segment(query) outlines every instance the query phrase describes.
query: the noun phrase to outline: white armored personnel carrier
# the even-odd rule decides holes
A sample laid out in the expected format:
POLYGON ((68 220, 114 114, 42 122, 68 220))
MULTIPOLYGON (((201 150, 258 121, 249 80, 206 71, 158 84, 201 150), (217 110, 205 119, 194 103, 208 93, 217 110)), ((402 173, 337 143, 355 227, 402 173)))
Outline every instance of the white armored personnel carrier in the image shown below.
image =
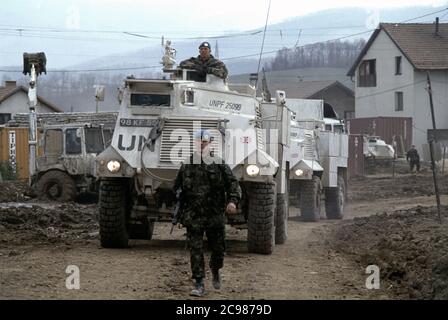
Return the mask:
POLYGON ((278 91, 274 102, 263 102, 257 98, 255 87, 248 85, 228 85, 224 80, 209 74, 202 78, 193 70, 173 69, 172 49, 167 46, 166 55, 163 60, 167 79, 145 79, 127 78, 124 82, 119 113, 114 132, 111 145, 96 158, 96 175, 101 179, 99 204, 101 245, 105 247, 127 247, 129 239, 151 239, 155 222, 171 221, 176 201, 172 191, 174 181, 181 163, 193 153, 193 134, 200 129, 208 129, 214 137, 212 148, 215 155, 225 160, 239 180, 243 192, 242 199, 238 206, 238 214, 226 216, 230 225, 248 229, 248 249, 252 252, 270 254, 276 243, 281 245, 286 239, 287 203, 286 166, 286 156, 289 145, 289 125, 291 113, 285 106, 285 92, 278 91))
POLYGON ((296 201, 300 208, 302 220, 307 221, 319 221, 321 214, 322 195, 324 195, 325 211, 327 219, 343 219, 344 205, 346 199, 347 185, 348 135, 345 131, 343 122, 334 118, 325 117, 326 114, 336 116, 333 110, 324 111, 324 104, 323 100, 288 99, 286 104, 293 112, 293 118, 291 122, 291 145, 287 159, 290 167, 290 191, 291 199, 296 201))

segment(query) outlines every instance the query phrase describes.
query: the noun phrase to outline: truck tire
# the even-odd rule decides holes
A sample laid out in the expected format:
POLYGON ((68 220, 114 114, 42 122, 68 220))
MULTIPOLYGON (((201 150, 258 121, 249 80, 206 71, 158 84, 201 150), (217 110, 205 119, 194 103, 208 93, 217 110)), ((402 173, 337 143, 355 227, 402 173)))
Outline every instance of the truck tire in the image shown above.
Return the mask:
POLYGON ((38 180, 36 184, 35 191, 39 199, 49 199, 62 202, 66 202, 73 201, 76 197, 77 192, 75 183, 73 179, 67 174, 61 171, 56 170, 52 170, 43 174, 38 180))
POLYGON ((152 238, 154 227, 154 221, 148 221, 146 218, 145 220, 138 224, 131 224, 129 227, 129 237, 130 239, 151 240, 152 238))
POLYGON ((284 244, 287 239, 287 231, 288 215, 289 217, 288 210, 289 206, 288 205, 288 193, 283 194, 278 194, 277 197, 276 215, 275 228, 275 244, 284 244))
POLYGON ((99 206, 99 212, 100 238, 101 246, 105 248, 123 248, 128 247, 128 239, 129 239, 127 227, 127 211, 128 206, 126 198, 128 191, 127 185, 123 179, 109 179, 100 181, 99 206))
POLYGON ((343 219, 346 194, 345 189, 346 191, 345 182, 342 176, 338 176, 337 187, 329 188, 325 188, 325 205, 326 215, 327 219, 343 219))
POLYGON ((275 231, 274 222, 276 211, 276 194, 275 183, 252 183, 249 188, 247 196, 248 200, 248 248, 249 252, 264 254, 272 254, 275 243, 275 231))
POLYGON ((321 182, 319 177, 313 176, 312 180, 306 180, 302 181, 300 191, 301 189, 301 200, 300 204, 301 216, 302 220, 308 222, 315 222, 320 220, 321 204, 321 182))

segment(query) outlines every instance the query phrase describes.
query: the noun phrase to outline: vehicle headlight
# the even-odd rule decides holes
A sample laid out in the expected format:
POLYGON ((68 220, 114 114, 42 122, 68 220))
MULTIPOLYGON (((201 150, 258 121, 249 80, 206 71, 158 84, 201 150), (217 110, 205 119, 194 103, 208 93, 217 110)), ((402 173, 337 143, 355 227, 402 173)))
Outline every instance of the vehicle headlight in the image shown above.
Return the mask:
POLYGON ((304 171, 300 169, 298 169, 295 171, 295 175, 298 176, 302 176, 304 173, 304 171))
POLYGON ((256 165, 250 165, 246 167, 246 172, 249 176, 253 177, 257 176, 260 172, 260 168, 256 165))
POLYGON ((115 173, 119 171, 121 167, 120 161, 112 160, 108 162, 107 165, 108 170, 112 173, 115 173))

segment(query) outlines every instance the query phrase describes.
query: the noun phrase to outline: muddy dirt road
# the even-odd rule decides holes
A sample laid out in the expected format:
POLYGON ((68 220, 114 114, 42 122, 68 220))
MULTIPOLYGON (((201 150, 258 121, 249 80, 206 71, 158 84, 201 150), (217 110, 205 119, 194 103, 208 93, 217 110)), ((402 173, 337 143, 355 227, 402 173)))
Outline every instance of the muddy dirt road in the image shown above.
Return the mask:
MULTIPOLYGON (((0 299, 191 299, 188 294, 192 285, 190 278, 189 255, 185 247, 184 229, 176 229, 173 235, 169 235, 170 224, 156 224, 153 241, 132 241, 129 249, 104 249, 99 246, 96 206, 92 204, 37 204, 27 199, 25 207, 11 208, 11 204, 0 203, 0 299), (66 285, 66 269, 70 264, 79 267, 81 288, 77 290, 67 290, 66 285)), ((402 291, 393 277, 385 279, 385 285, 379 290, 366 290, 366 264, 375 262, 375 256, 364 260, 368 243, 375 249, 380 240, 369 233, 388 224, 389 217, 385 215, 370 223, 358 223, 375 214, 401 210, 405 220, 407 212, 420 205, 430 223, 434 198, 431 194, 431 179, 429 175, 416 179, 414 175, 403 175, 392 181, 386 177, 373 177, 355 181, 351 184, 347 212, 344 221, 329 221, 324 219, 317 223, 300 222, 297 208, 291 207, 288 228, 289 238, 284 245, 276 246, 274 253, 268 256, 247 253, 245 231, 229 228, 227 234, 227 252, 223 273, 223 287, 219 292, 212 289, 210 277, 206 280, 207 295, 202 299, 371 299, 408 298, 408 282, 404 281, 402 291)), ((412 213, 411 225, 418 225, 418 213, 412 213)), ((441 203, 448 203, 448 197, 444 195, 441 203)), ((390 232, 394 234, 399 232, 392 228, 390 232)), ((431 298, 430 294, 419 297, 431 298)), ((388 263, 387 259, 377 261, 388 263)), ((427 235, 421 231, 422 238, 427 235)), ((389 251, 394 252, 393 246, 389 251)))

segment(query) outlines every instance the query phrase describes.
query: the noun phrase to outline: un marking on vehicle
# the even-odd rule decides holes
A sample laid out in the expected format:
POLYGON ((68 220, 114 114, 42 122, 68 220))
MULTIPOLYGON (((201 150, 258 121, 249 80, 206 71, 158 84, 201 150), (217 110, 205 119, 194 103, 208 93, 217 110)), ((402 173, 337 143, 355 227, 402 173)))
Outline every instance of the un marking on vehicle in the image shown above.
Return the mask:
POLYGON ((242 105, 237 103, 229 102, 222 100, 216 100, 212 99, 209 103, 209 107, 213 107, 222 110, 228 110, 237 111, 241 111, 242 105))
POLYGON ((120 126, 125 127, 153 127, 157 125, 157 119, 137 119, 124 118, 120 119, 120 126))

